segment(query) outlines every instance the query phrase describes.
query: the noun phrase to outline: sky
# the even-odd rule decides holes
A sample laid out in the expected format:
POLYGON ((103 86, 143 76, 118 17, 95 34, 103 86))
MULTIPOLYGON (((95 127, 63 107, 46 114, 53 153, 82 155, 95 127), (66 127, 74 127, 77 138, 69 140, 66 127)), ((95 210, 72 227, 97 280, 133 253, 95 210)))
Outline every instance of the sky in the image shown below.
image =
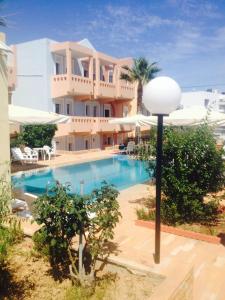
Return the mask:
POLYGON ((161 70, 160 75, 166 75, 172 77, 179 83, 183 90, 202 90, 210 87, 225 92, 225 0, 116 0, 110 1, 104 0, 5 0, 1 6, 0 14, 7 19, 7 28, 1 28, 7 35, 8 45, 45 37, 60 41, 78 41, 87 37, 97 50, 116 57, 145 57, 151 62, 157 62, 161 70))

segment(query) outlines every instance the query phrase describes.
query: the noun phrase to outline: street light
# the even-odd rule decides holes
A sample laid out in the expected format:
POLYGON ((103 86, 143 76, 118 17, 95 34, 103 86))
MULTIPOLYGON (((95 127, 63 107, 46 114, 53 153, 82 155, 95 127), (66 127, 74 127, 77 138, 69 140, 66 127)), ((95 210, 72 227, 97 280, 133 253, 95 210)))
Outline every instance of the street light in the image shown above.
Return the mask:
POLYGON ((143 102, 146 108, 154 115, 158 116, 157 129, 157 144, 156 167, 156 205, 155 228, 155 263, 160 263, 160 222, 161 224, 160 215, 161 193, 161 182, 162 160, 162 147, 163 125, 163 116, 167 115, 173 111, 177 109, 180 103, 181 95, 181 90, 178 84, 171 77, 161 76, 163 77, 158 77, 152 80, 144 87, 143 94, 143 102))

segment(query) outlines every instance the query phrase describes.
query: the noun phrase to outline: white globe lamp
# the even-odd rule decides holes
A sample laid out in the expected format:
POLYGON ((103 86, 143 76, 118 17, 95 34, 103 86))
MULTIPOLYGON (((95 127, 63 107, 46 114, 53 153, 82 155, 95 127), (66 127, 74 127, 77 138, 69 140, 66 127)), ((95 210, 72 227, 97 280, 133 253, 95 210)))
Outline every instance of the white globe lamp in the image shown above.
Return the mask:
POLYGON ((173 111, 177 109, 180 103, 181 95, 181 90, 179 86, 176 81, 169 77, 165 76, 161 76, 156 78, 152 80, 144 87, 143 92, 143 102, 147 110, 151 113, 155 115, 167 115, 173 111))
POLYGON ((178 84, 171 77, 161 76, 163 77, 158 77, 152 80, 144 87, 143 92, 143 102, 146 108, 151 113, 157 116, 158 119, 157 124, 157 141, 156 164, 156 199, 155 222, 155 263, 160 264, 160 246, 161 224, 160 210, 161 202, 161 184, 162 162, 162 154, 163 156, 162 148, 163 126, 163 116, 170 114, 173 111, 177 109, 180 103, 181 95, 181 90, 178 84))

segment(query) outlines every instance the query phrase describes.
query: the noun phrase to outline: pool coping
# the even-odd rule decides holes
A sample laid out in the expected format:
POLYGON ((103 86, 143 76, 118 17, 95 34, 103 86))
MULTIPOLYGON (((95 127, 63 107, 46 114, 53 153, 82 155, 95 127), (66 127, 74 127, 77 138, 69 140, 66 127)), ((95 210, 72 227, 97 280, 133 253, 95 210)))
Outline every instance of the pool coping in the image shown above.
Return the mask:
POLYGON ((109 154, 104 154, 104 156, 102 157, 90 159, 81 159, 80 161, 66 162, 60 163, 56 163, 56 165, 49 166, 45 166, 38 168, 31 169, 23 171, 19 171, 12 173, 11 172, 11 176, 18 176, 16 175, 31 173, 37 171, 41 171, 49 169, 54 169, 60 167, 66 166, 79 164, 91 162, 95 161, 102 160, 112 157, 116 155, 118 155, 118 153, 107 153, 109 154))

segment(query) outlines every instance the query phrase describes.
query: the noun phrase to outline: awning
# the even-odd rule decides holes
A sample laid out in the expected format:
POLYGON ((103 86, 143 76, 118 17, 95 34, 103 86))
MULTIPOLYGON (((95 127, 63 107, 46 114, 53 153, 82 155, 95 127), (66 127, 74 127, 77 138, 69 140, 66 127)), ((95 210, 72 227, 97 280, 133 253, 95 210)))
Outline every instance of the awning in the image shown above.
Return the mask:
POLYGON ((70 121, 70 117, 50 112, 43 111, 20 106, 12 105, 8 105, 9 111, 9 122, 12 124, 26 125, 37 124, 50 124, 69 123, 70 121))

